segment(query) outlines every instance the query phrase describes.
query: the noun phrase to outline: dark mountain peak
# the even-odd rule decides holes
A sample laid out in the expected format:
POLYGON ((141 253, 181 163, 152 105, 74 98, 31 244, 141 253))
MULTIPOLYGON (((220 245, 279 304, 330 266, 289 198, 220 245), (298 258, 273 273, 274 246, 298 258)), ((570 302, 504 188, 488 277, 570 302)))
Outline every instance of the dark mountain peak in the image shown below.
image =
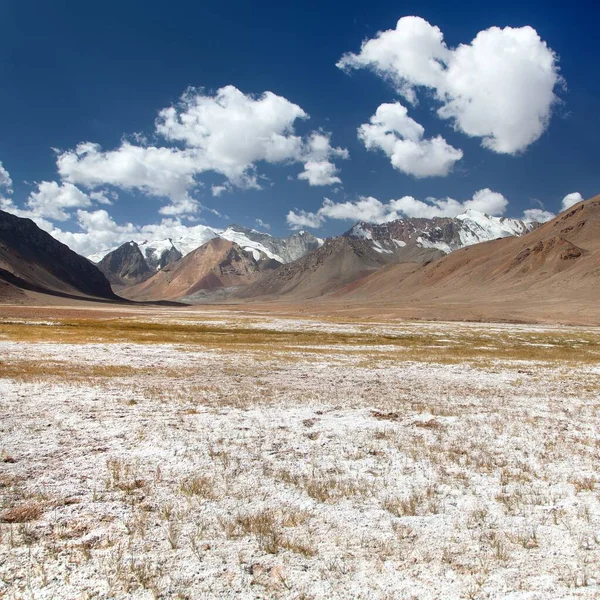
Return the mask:
POLYGON ((13 285, 42 292, 92 296, 104 298, 116 299, 104 274, 86 258, 82 257, 41 229, 31 220, 18 217, 0 210, 0 269, 11 275, 13 285))
POLYGON ((121 285, 129 285, 141 282, 153 275, 154 270, 150 268, 137 243, 132 240, 123 244, 115 250, 106 255, 98 264, 98 268, 104 273, 112 284, 121 285))

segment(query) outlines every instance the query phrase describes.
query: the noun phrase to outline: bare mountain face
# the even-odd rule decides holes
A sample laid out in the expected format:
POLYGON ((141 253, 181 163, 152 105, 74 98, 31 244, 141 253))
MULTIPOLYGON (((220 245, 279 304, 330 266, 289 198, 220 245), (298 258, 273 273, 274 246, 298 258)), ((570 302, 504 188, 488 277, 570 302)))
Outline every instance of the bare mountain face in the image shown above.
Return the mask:
POLYGON ((323 245, 316 250, 292 263, 283 265, 255 283, 240 291, 238 295, 245 298, 289 295, 293 297, 311 298, 318 297, 331 292, 387 265, 397 260, 391 253, 382 253, 375 250, 369 241, 359 238, 342 236, 335 238, 327 239, 323 245))
POLYGON ((0 210, 0 280, 4 281, 0 288, 0 295, 5 298, 14 298, 23 296, 25 290, 55 295, 99 298, 117 300, 111 289, 109 281, 98 268, 41 229, 31 220, 18 217, 0 210))
POLYGON ((265 271, 278 267, 280 263, 267 257, 256 260, 252 254, 245 251, 235 243, 221 238, 214 238, 181 259, 166 266, 144 282, 124 289, 120 292, 123 296, 133 300, 170 300, 184 298, 208 290, 246 285, 258 278, 265 271))
POLYGON ((148 264, 139 247, 135 242, 131 241, 124 244, 112 252, 108 254, 99 262, 97 266, 106 276, 112 285, 132 285, 144 281, 153 275, 157 271, 148 264))
POLYGON ((343 235, 350 237, 361 238, 371 241, 374 250, 384 253, 391 253, 405 257, 414 257, 418 259, 419 255, 416 249, 434 249, 446 254, 466 246, 509 236, 522 236, 539 225, 535 223, 527 223, 518 219, 495 217, 473 210, 468 210, 464 213, 453 218, 437 217, 431 219, 423 218, 412 218, 400 219, 377 225, 364 222, 359 223, 343 235))

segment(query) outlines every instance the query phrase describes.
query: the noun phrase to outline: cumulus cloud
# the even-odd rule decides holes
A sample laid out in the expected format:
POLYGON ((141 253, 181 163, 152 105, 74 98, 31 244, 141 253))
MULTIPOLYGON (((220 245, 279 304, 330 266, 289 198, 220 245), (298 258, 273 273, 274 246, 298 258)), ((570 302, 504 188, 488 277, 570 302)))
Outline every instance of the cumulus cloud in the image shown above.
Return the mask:
MULTIPOLYGON (((100 253, 104 253, 124 243, 132 240, 136 241, 201 237, 206 237, 206 230, 212 230, 204 224, 192 223, 186 218, 162 218, 159 222, 142 225, 137 225, 131 222, 117 223, 111 215, 103 208, 93 210, 78 209, 74 215, 79 231, 69 231, 55 225, 48 224, 47 230, 57 239, 66 244, 75 251, 84 256, 90 256, 100 253)), ((255 223, 267 231, 272 226, 257 218, 255 223)))
MULTIPOLYGON (((32 219, 39 227, 49 232, 54 229, 53 221, 66 221, 71 218, 74 210, 89 207, 95 202, 103 204, 112 204, 111 199, 117 198, 115 192, 105 190, 87 195, 71 183, 62 183, 43 181, 36 184, 36 189, 32 191, 22 207, 15 204, 12 198, 6 198, 0 192, 0 209, 11 213, 19 217, 32 219)), ((9 174, 0 162, 0 188, 12 195, 12 181, 9 174)))
POLYGON ((387 103, 379 106, 375 114, 371 118, 369 123, 361 125, 358 131, 358 135, 367 149, 380 149, 389 157, 393 166, 404 173, 420 178, 435 176, 446 176, 457 161, 463 157, 462 151, 448 144, 444 138, 437 136, 431 139, 424 139, 424 128, 418 123, 408 116, 406 107, 399 103, 387 103))
POLYGON ((268 231, 271 230, 271 226, 270 224, 265 222, 261 219, 260 218, 256 218, 255 221, 256 224, 260 227, 268 231))
POLYGON ((70 215, 67 211, 71 209, 89 207, 91 203, 90 197, 84 193, 71 183, 63 183, 60 185, 55 182, 44 181, 38 184, 37 191, 31 193, 27 201, 26 205, 29 211, 34 215, 56 221, 65 221, 69 219, 70 215))
POLYGON ((314 186, 320 186, 331 185, 337 183, 341 183, 341 179, 336 175, 337 169, 335 165, 328 160, 316 161, 306 161, 304 171, 298 175, 298 179, 302 179, 308 181, 309 185, 314 186))
POLYGON ((528 209, 524 211, 523 215, 522 220, 527 223, 544 223, 553 219, 556 215, 552 212, 541 209, 528 209))
POLYGON ((236 185, 244 186, 246 172, 251 171, 256 162, 280 163, 298 157, 304 141, 294 133, 294 122, 299 119, 305 119, 309 116, 297 105, 269 91, 257 98, 243 93, 232 85, 219 89, 215 96, 208 96, 197 90, 190 89, 182 97, 178 105, 161 110, 156 123, 156 132, 169 141, 182 141, 186 146, 193 149, 205 164, 205 168, 221 173, 236 185))
POLYGON ((101 209, 90 211, 80 209, 76 213, 75 217, 80 230, 76 232, 65 231, 58 227, 53 227, 50 231, 55 238, 64 243, 81 255, 88 256, 98 252, 107 251, 128 241, 132 240, 176 238, 194 234, 200 228, 205 229, 204 225, 186 225, 178 218, 165 218, 154 224, 139 226, 129 222, 122 224, 117 224, 105 209, 101 209))
POLYGON ((373 38, 363 43, 360 52, 345 54, 336 65, 343 70, 369 68, 393 83, 399 93, 411 104, 417 103, 419 87, 429 90, 440 105, 437 113, 440 118, 450 120, 456 129, 469 136, 481 138, 483 146, 497 153, 514 154, 523 151, 540 137, 548 125, 554 105, 558 102, 555 90, 562 82, 557 64, 558 58, 532 27, 504 28, 493 27, 479 32, 470 43, 451 48, 445 44, 442 31, 421 18, 412 16, 401 18, 394 29, 380 32, 373 38))
POLYGON ((118 199, 118 195, 115 191, 100 190, 98 191, 94 191, 89 194, 90 198, 96 202, 100 204, 107 205, 111 205, 118 199))
POLYGON ((193 175, 197 172, 198 166, 193 152, 174 148, 149 146, 145 147, 125 142, 116 150, 105 151, 97 144, 85 142, 78 145, 75 149, 61 153, 57 159, 58 173, 64 181, 90 188, 109 185, 128 190, 139 190, 150 196, 171 198, 172 204, 161 209, 169 213, 180 214, 197 210, 198 204, 188 193, 196 184, 193 175))
POLYGON ((338 175, 338 168, 329 160, 335 157, 343 159, 347 159, 349 156, 347 149, 332 147, 330 141, 330 135, 322 132, 313 132, 310 136, 303 149, 303 155, 306 162, 304 164, 304 171, 298 175, 298 179, 306 180, 310 186, 327 186, 342 182, 338 175))
POLYGON ((12 194, 12 180, 8 171, 3 166, 2 162, 0 162, 0 190, 2 190, 8 194, 12 194))
POLYGON ((582 196, 579 192, 574 192, 566 195, 563 199, 561 205, 561 209, 563 211, 580 202, 584 200, 582 196))
POLYGON ((314 213, 296 209, 295 211, 291 210, 287 214, 286 219, 290 229, 297 230, 305 228, 320 228, 323 224, 325 220, 325 217, 318 213, 314 213))
POLYGON ((407 196, 384 203, 373 197, 361 197, 358 201, 336 202, 326 198, 318 212, 290 211, 287 216, 287 223, 291 229, 299 229, 303 227, 319 228, 329 219, 353 221, 365 221, 378 224, 406 217, 432 218, 437 217, 454 217, 470 209, 479 211, 491 215, 500 215, 504 213, 508 205, 507 199, 501 194, 486 188, 475 193, 471 199, 461 202, 451 198, 439 199, 429 198, 425 201, 418 200, 411 196, 407 196))
POLYGON ((58 171, 64 181, 91 189, 107 185, 127 190, 139 190, 147 195, 171 199, 171 203, 161 209, 161 214, 175 216, 197 212, 201 205, 192 193, 201 185, 197 176, 208 171, 223 175, 227 182, 211 187, 212 195, 217 196, 231 187, 260 189, 257 167, 262 162, 273 164, 303 163, 306 167, 300 177, 313 185, 329 185, 340 181, 336 168, 330 159, 334 157, 347 158, 347 150, 330 146, 329 134, 314 132, 305 138, 296 134, 295 123, 309 118, 303 109, 285 98, 268 91, 259 96, 245 94, 233 86, 220 88, 214 95, 205 94, 202 90, 190 89, 182 96, 178 104, 161 110, 155 123, 155 134, 171 145, 150 145, 138 136, 135 142, 125 141, 116 149, 105 151, 99 145, 88 142, 81 143, 74 149, 59 153, 57 160, 58 171))

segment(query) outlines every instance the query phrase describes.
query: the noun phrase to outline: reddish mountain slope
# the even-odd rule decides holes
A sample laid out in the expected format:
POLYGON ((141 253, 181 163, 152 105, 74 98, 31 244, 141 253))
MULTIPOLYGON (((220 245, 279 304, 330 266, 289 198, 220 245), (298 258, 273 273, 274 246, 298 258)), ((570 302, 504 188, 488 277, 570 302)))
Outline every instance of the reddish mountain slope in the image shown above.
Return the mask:
POLYGON ((137 285, 123 289, 120 293, 132 300, 171 300, 193 295, 199 291, 248 284, 262 273, 262 265, 248 255, 236 244, 221 238, 214 238, 182 259, 167 266, 149 279, 137 285))

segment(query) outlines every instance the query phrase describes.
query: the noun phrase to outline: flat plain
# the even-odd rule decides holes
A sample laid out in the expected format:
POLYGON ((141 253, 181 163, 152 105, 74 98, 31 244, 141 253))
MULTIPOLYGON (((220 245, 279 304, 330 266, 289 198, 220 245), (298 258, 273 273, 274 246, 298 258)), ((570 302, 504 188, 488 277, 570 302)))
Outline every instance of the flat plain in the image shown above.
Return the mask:
POLYGON ((541 325, 411 321, 281 315, 265 312, 203 308, 65 310, 37 308, 32 311, 3 309, 0 334, 0 598, 94 598, 479 599, 599 598, 600 588, 600 328, 541 325))

